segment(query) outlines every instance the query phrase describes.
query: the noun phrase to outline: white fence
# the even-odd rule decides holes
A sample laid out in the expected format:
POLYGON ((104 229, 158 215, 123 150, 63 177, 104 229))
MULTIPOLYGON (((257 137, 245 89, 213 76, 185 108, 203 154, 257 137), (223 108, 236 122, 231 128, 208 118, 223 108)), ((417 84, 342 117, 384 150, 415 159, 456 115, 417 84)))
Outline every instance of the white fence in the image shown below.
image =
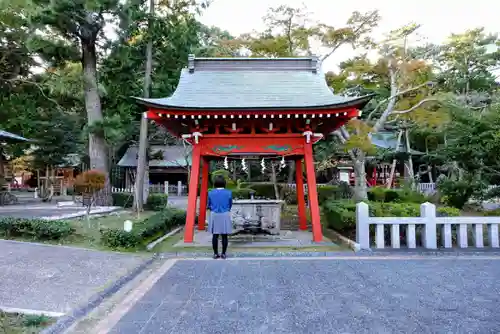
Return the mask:
POLYGON ((361 249, 371 249, 370 226, 375 226, 375 248, 380 249, 386 247, 386 241, 385 226, 390 226, 390 247, 397 249, 401 247, 401 240, 400 227, 406 228, 406 243, 408 248, 417 248, 416 228, 421 226, 421 239, 423 247, 429 249, 436 249, 438 246, 438 235, 437 231, 440 231, 442 248, 452 248, 456 229, 456 245, 460 248, 467 248, 469 243, 469 236, 471 237, 474 247, 481 248, 485 247, 485 240, 488 247, 499 248, 499 231, 500 217, 436 217, 436 206, 430 203, 425 203, 421 205, 420 212, 420 217, 369 217, 369 207, 366 203, 362 202, 356 205, 356 240, 361 249), (486 226, 487 228, 487 235, 485 239, 484 232, 486 226))
MULTIPOLYGON (((170 195, 184 196, 187 195, 187 189, 188 191, 187 185, 185 185, 180 181, 175 185, 171 185, 167 180, 162 184, 153 184, 149 186, 149 193, 162 193, 170 195)), ((133 185, 129 187, 120 188, 118 187, 112 187, 112 193, 133 193, 135 188, 133 185)))
MULTIPOLYGON (((434 183, 419 183, 418 186, 418 190, 423 193, 426 194, 433 194, 436 190, 436 184, 434 183)), ((298 186, 294 183, 289 183, 291 184, 286 184, 290 187, 294 189, 298 186)), ((328 186, 330 184, 317 184, 318 187, 328 186)), ((304 190, 307 190, 307 183, 304 183, 304 190)))

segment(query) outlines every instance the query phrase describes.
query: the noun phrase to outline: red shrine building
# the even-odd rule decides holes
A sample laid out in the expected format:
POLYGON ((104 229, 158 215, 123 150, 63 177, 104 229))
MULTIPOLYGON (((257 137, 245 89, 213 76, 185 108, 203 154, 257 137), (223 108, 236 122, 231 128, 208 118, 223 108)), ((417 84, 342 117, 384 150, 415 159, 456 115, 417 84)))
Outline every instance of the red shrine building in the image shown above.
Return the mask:
POLYGON ((313 152, 313 145, 327 135, 350 120, 359 116, 361 108, 370 100, 371 96, 357 97, 344 97, 333 94, 326 82, 316 57, 290 58, 197 58, 190 54, 187 68, 182 70, 178 85, 172 96, 165 98, 137 98, 138 102, 147 107, 146 117, 165 127, 172 134, 188 141, 193 147, 184 242, 193 242, 194 235, 198 189, 201 181, 198 228, 205 231, 205 224, 209 178, 209 160, 227 157, 263 156, 290 159, 296 162, 296 178, 300 229, 307 230, 306 206, 304 194, 303 161, 305 168, 313 237, 313 241, 320 242, 322 237, 313 152))

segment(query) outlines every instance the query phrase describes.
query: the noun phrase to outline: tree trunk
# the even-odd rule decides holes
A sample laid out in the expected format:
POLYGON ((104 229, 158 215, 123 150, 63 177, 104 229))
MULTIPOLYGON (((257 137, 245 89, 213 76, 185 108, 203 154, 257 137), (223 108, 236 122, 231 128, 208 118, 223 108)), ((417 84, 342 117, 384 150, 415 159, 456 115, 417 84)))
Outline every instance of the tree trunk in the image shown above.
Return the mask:
MULTIPOLYGON (((295 162, 292 160, 288 162, 288 168, 287 185, 292 184, 293 184, 295 173, 295 162)), ((282 187, 279 199, 284 199, 285 195, 285 192, 287 187, 282 187)))
POLYGON ((413 163, 411 151, 409 136, 409 132, 407 128, 405 131, 405 140, 406 150, 408 154, 409 158, 408 159, 408 180, 412 188, 414 187, 415 181, 415 176, 413 167, 413 163))
POLYGON ((279 191, 277 183, 276 169, 274 164, 275 163, 271 162, 271 181, 273 184, 275 194, 275 198, 278 199, 279 199, 279 191))
MULTIPOLYGON (((392 187, 395 171, 397 160, 398 159, 394 158, 391 167, 390 176, 386 186, 387 189, 390 189, 392 187)), ((398 153, 402 135, 402 130, 400 130, 398 134, 397 143, 396 141, 396 146, 394 154, 396 154, 398 153)))
POLYGON ((364 201, 368 200, 366 180, 365 164, 365 160, 364 153, 360 155, 356 156, 356 160, 354 162, 355 181, 354 194, 354 198, 356 202, 364 201))
MULTIPOLYGON (((97 80, 97 59, 95 46, 95 42, 82 41, 82 64, 84 80, 84 87, 85 105, 87 116, 87 122, 89 126, 93 125, 98 122, 102 122, 103 118, 97 80)), ((98 195, 96 201, 96 205, 107 206, 112 204, 111 191, 107 153, 108 152, 103 134, 101 131, 89 133, 89 155, 91 168, 97 170, 105 175, 105 187, 98 195)))
MULTIPOLYGON (((145 114, 141 119, 141 123, 139 143, 138 153, 137 174, 135 186, 135 194, 134 204, 137 212, 143 211, 143 206, 147 200, 149 185, 149 169, 147 156, 148 136, 148 120, 145 114), (145 182, 146 176, 148 180, 145 182)), ((144 90, 143 94, 145 98, 149 98, 150 94, 152 67, 152 42, 151 33, 153 26, 151 19, 154 13, 154 0, 150 0, 149 5, 150 6, 149 10, 150 20, 148 24, 148 36, 149 40, 147 45, 146 56, 146 65, 144 81, 144 90)))

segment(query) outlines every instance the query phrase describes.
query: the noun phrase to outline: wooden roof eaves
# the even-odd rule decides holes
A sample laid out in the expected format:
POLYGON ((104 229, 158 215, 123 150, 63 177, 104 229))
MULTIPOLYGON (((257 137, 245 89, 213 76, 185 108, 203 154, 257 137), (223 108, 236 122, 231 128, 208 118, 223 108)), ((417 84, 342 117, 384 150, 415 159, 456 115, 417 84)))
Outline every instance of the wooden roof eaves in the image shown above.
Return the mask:
POLYGON ((162 105, 144 101, 141 98, 133 97, 138 104, 151 108, 160 110, 183 111, 226 111, 230 112, 249 111, 266 111, 293 110, 310 111, 331 109, 329 110, 342 109, 352 107, 356 107, 357 109, 361 109, 377 94, 370 94, 342 103, 314 106, 305 106, 299 107, 295 106, 283 107, 285 106, 275 107, 255 107, 229 108, 223 107, 212 108, 188 107, 176 106, 162 105))

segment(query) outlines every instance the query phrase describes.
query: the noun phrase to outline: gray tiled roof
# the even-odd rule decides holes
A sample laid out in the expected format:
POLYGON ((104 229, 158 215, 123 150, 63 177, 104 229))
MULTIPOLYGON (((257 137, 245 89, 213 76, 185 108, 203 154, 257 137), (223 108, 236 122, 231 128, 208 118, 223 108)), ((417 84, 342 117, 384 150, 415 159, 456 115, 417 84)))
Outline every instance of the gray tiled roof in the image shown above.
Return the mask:
POLYGON ((155 107, 161 107, 200 109, 237 109, 260 108, 307 108, 350 105, 364 105, 371 97, 346 97, 334 95, 326 83, 324 74, 317 70, 317 58, 310 58, 190 58, 189 67, 182 70, 180 79, 176 90, 171 97, 146 99, 142 98, 136 98, 140 103, 155 107))
MULTIPOLYGON (((149 167, 185 167, 191 164, 191 153, 182 146, 172 146, 154 145, 150 145, 150 152, 154 155, 159 152, 162 152, 163 160, 153 159, 149 161, 149 167)), ((137 158, 138 150, 136 146, 130 146, 127 150, 123 156, 118 163, 118 166, 123 167, 137 167, 137 158)))
MULTIPOLYGON (((381 131, 371 136, 371 140, 372 144, 379 148, 393 150, 395 151, 397 146, 397 133, 391 132, 381 131)), ((407 153, 406 145, 401 141, 397 150, 402 153, 407 153)), ((413 155, 423 155, 424 153, 410 148, 410 153, 413 155)))

